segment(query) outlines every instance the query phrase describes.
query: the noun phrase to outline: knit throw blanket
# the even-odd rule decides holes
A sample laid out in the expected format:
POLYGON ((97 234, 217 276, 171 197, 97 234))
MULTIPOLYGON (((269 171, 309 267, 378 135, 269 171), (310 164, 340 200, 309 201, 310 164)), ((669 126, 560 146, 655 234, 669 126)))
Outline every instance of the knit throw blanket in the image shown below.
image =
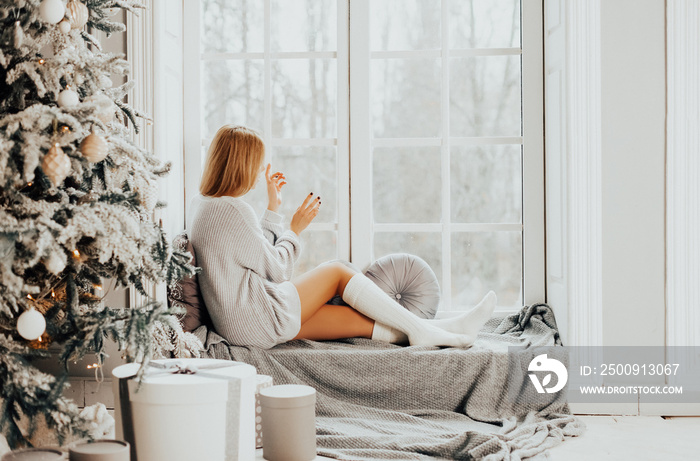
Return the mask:
POLYGON ((194 333, 205 343, 207 357, 245 362, 255 366, 260 374, 272 375, 275 384, 307 384, 317 389, 316 420, 318 455, 345 460, 469 460, 474 459, 501 460, 546 459, 546 450, 562 442, 566 436, 579 436, 586 426, 571 414, 567 402, 554 397, 544 405, 518 405, 506 396, 508 375, 508 346, 550 346, 561 345, 553 313, 547 305, 525 306, 519 313, 490 320, 481 331, 474 346, 468 349, 424 347, 403 347, 360 338, 328 342, 297 340, 266 350, 256 348, 231 346, 212 330, 201 327, 194 333))

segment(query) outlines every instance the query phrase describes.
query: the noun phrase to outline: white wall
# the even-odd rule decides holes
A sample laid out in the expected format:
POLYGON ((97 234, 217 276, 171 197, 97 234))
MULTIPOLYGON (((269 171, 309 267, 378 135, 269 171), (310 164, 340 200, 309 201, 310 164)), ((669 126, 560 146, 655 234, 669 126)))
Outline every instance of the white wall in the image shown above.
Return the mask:
POLYGON ((601 4, 602 176, 603 345, 664 345, 665 313, 664 273, 665 267, 664 212, 665 168, 665 2, 661 0, 602 0, 601 4))
POLYGON ((663 345, 665 340, 665 115, 666 93, 665 70, 665 0, 545 0, 545 6, 547 226, 548 299, 561 324, 566 345, 663 345))

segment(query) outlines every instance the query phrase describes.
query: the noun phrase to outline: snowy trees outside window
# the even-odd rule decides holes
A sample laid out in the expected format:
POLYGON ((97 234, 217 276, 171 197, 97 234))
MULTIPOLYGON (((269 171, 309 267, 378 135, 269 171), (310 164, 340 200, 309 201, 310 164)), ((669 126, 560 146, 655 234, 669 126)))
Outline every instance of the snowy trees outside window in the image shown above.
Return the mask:
MULTIPOLYGON (((202 127, 202 156, 216 128, 226 123, 246 124, 264 133, 270 159, 276 170, 284 171, 288 179, 283 212, 290 216, 300 198, 312 191, 323 196, 324 209, 304 237, 306 243, 298 271, 305 271, 328 259, 344 258, 363 266, 384 255, 397 252, 413 253, 425 259, 437 274, 443 289, 442 309, 460 310, 472 306, 484 291, 495 289, 502 307, 519 307, 523 301, 523 188, 523 147, 528 141, 522 129, 523 117, 542 117, 541 109, 523 114, 523 72, 536 72, 541 77, 541 69, 524 69, 522 39, 522 10, 534 2, 515 0, 191 0, 199 3, 201 107, 202 127)), ((261 212, 264 207, 264 190, 251 194, 251 203, 261 212)))

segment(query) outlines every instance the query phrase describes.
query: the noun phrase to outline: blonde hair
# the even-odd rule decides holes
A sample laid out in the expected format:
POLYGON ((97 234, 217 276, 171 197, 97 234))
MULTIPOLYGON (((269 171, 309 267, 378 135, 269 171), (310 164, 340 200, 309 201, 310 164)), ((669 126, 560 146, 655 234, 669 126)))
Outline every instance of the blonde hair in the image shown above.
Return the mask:
POLYGON ((265 154, 264 142, 259 134, 254 130, 242 126, 226 125, 218 130, 209 148, 200 186, 200 193, 204 196, 218 197, 227 195, 232 196, 242 196, 255 186, 258 174, 263 163, 265 154))

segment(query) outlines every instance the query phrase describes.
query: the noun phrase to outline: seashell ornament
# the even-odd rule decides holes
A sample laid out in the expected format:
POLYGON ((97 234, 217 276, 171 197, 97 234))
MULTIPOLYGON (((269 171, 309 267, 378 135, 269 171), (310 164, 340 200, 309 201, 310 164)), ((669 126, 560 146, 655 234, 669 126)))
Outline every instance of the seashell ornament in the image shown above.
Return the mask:
POLYGON ((47 177, 50 179, 53 185, 57 186, 61 184, 71 171, 71 164, 70 159, 63 151, 57 143, 48 151, 42 162, 42 168, 47 177))

